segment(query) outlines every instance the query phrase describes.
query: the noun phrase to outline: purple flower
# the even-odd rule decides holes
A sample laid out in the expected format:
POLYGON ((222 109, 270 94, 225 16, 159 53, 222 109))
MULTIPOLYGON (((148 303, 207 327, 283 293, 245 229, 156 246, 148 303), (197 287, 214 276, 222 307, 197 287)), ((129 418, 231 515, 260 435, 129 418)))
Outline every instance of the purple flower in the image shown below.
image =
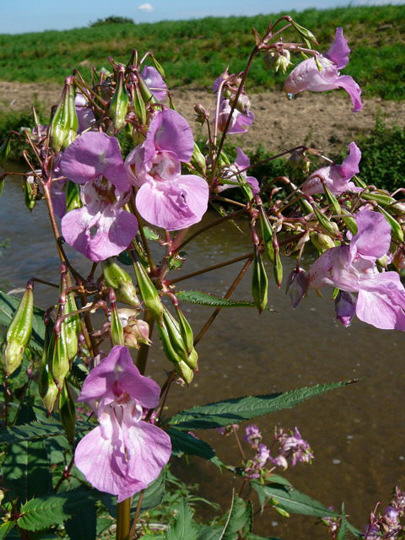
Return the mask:
POLYGON ((237 150, 237 154, 235 162, 227 167, 224 172, 223 177, 226 182, 225 184, 221 184, 216 187, 216 192, 221 192, 227 189, 240 186, 242 181, 249 184, 252 190, 253 194, 257 194, 260 192, 260 188, 258 180, 255 177, 247 176, 246 170, 250 167, 250 159, 238 146, 237 150))
POLYGON ((145 66, 142 71, 141 75, 149 89, 152 93, 155 98, 160 102, 165 100, 168 93, 167 86, 162 77, 157 69, 151 66, 145 66))
POLYGON ((257 448, 259 443, 262 439, 262 435, 257 425, 251 424, 252 425, 248 425, 245 429, 245 434, 244 438, 246 442, 252 446, 253 448, 257 448))
POLYGON ((91 260, 97 262, 118 254, 126 249, 135 235, 138 227, 136 218, 128 212, 121 209, 129 196, 130 184, 129 177, 122 158, 118 140, 99 132, 87 132, 80 136, 63 152, 59 164, 60 169, 63 175, 74 182, 81 185, 81 194, 84 207, 67 212, 62 219, 62 232, 66 242, 91 260))
POLYGON ((78 129, 78 133, 81 133, 87 129, 93 126, 96 120, 93 112, 86 97, 83 93, 77 93, 75 99, 75 107, 79 125, 78 129))
POLYGON ((305 294, 308 288, 309 280, 308 276, 306 272, 303 268, 297 267, 292 271, 288 277, 287 281, 286 290, 290 298, 292 307, 296 308, 305 294))
POLYGON ((161 470, 168 461, 171 454, 171 446, 170 437, 161 429, 142 420, 143 408, 151 409, 158 405, 160 390, 159 385, 149 378, 142 376, 134 365, 126 347, 115 346, 104 360, 90 372, 85 381, 78 400, 88 402, 92 407, 100 424, 80 440, 75 452, 75 464, 93 486, 97 489, 118 496, 118 503, 145 488, 159 475, 161 470))
MULTIPOLYGON (((288 433, 281 429, 276 430, 275 438, 278 442, 279 446, 280 456, 284 457, 286 460, 290 460, 293 467, 299 462, 303 462, 310 463, 314 457, 313 453, 307 441, 303 439, 297 427, 293 429, 295 430, 288 433)), ((271 461, 276 464, 275 461, 277 458, 271 461)))
POLYGON ((351 142, 348 146, 349 154, 345 159, 341 165, 333 165, 321 168, 312 173, 308 179, 302 184, 301 189, 306 195, 311 195, 324 192, 324 184, 334 195, 339 195, 346 191, 357 192, 363 189, 356 187, 354 183, 350 181, 352 177, 359 173, 359 163, 361 159, 361 152, 355 142, 351 142))
POLYGON ((318 92, 342 88, 348 93, 352 101, 354 113, 362 109, 361 94, 361 90, 359 86, 352 77, 345 75, 340 75, 339 69, 344 68, 348 63, 350 50, 343 34, 343 29, 339 27, 336 30, 335 38, 330 48, 325 55, 319 55, 315 58, 309 58, 298 64, 292 71, 285 82, 284 87, 287 93, 296 94, 306 90, 318 92))
MULTIPOLYGON (((350 240, 349 245, 344 245, 327 250, 311 267, 309 272, 311 288, 319 288, 324 285, 331 285, 349 293, 358 293, 355 308, 356 315, 361 320, 378 328, 389 329, 405 330, 405 290, 397 273, 392 271, 384 272, 379 272, 376 265, 376 260, 387 254, 390 246, 391 236, 390 226, 382 214, 365 209, 357 212, 356 219, 358 230, 356 235, 348 235, 350 240)), ((345 309, 350 307, 346 305, 345 309)))
POLYGON ((338 295, 335 301, 336 318, 346 327, 350 326, 353 317, 354 317, 356 310, 356 300, 355 296, 351 293, 343 291, 339 291, 338 295))
MULTIPOLYGON (((255 117, 253 112, 249 110, 250 103, 246 95, 245 105, 242 110, 235 108, 232 114, 227 133, 230 134, 239 134, 247 132, 249 127, 252 125, 255 117)), ((221 131, 224 131, 231 109, 231 105, 229 99, 222 99, 221 101, 218 119, 218 126, 221 131)))
POLYGON ((248 478, 252 479, 256 479, 260 477, 261 473, 265 466, 267 462, 271 457, 270 452, 267 446, 263 444, 259 444, 256 448, 256 454, 253 459, 248 461, 245 467, 244 473, 248 478))
POLYGON ((208 185, 203 178, 193 175, 181 175, 181 162, 189 162, 192 156, 194 145, 194 141, 191 129, 185 119, 175 111, 166 109, 157 113, 151 123, 144 143, 136 147, 127 157, 126 164, 133 178, 134 183, 139 187, 136 197, 136 205, 139 212, 144 219, 150 223, 170 231, 186 228, 200 221, 207 209, 209 193, 208 185))

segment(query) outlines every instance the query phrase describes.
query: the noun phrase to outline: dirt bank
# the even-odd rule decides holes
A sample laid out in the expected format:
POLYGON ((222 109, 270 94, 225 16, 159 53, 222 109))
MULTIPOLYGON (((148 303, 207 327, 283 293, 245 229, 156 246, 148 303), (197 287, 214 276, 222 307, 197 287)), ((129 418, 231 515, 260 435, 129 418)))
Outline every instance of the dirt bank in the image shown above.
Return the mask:
MULTIPOLYGON (((344 91, 336 91, 326 94, 305 93, 292 100, 288 100, 285 94, 274 92, 260 93, 252 96, 252 108, 256 115, 255 124, 248 133, 238 137, 234 135, 229 138, 245 148, 255 149, 261 142, 269 151, 275 152, 300 144, 312 145, 321 148, 326 152, 336 152, 360 135, 373 128, 377 114, 381 115, 388 124, 405 125, 405 102, 387 101, 377 98, 364 99, 364 110, 358 113, 352 113, 350 100, 344 91)), ((0 114, 4 111, 27 109, 34 101, 48 108, 58 101, 61 89, 58 85, 39 83, 20 83, 0 81, 0 114)), ((174 99, 177 109, 191 121, 194 115, 193 109, 194 103, 200 103, 208 109, 212 109, 214 105, 212 94, 208 91, 187 88, 173 90, 174 99)), ((196 126, 196 133, 200 130, 196 126)))

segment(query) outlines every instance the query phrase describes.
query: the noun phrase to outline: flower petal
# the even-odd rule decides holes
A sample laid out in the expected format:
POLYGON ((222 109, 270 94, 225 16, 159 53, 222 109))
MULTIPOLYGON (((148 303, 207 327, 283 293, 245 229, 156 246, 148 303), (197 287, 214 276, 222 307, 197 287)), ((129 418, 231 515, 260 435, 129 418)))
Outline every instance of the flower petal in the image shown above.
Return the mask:
POLYGON ((207 209, 209 193, 208 185, 205 180, 197 176, 191 175, 179 175, 176 179, 168 181, 154 182, 148 182, 143 184, 139 190, 136 197, 136 205, 139 212, 144 219, 152 224, 170 231, 175 230, 179 230, 190 226, 200 221, 207 209))
POLYGON ((335 34, 335 38, 331 46, 325 55, 328 58, 333 61, 336 65, 338 69, 342 69, 348 64, 349 60, 349 56, 351 51, 348 45, 348 43, 343 34, 343 27, 338 27, 335 34))
POLYGON ((344 160, 340 166, 336 166, 339 171, 339 173, 344 180, 350 180, 351 178, 359 173, 359 162, 360 164, 362 154, 359 148, 355 142, 351 142, 348 146, 348 156, 344 160))
POLYGON ((368 210, 362 210, 357 213, 355 217, 358 229, 357 234, 351 238, 350 247, 352 254, 357 254, 364 257, 369 257, 375 260, 385 255, 389 249, 391 241, 391 227, 385 218, 381 213, 368 210))
POLYGON ((162 101, 166 99, 168 91, 167 90, 167 86, 162 77, 156 68, 152 66, 145 66, 141 73, 143 79, 151 92, 158 101, 162 101))
POLYGON ((356 310, 356 299, 353 294, 344 291, 340 291, 336 299, 335 304, 336 318, 346 327, 350 326, 352 319, 355 314, 356 310))
POLYGON ((107 357, 102 360, 100 364, 93 368, 85 380, 79 397, 77 401, 88 401, 104 399, 106 400, 115 398, 119 392, 125 392, 142 406, 149 409, 154 408, 158 405, 160 393, 160 388, 158 384, 151 379, 140 374, 139 370, 134 364, 127 348, 123 346, 114 346, 111 350, 107 357))
POLYGON ((67 243, 83 254, 92 261, 97 262, 119 254, 126 249, 138 230, 138 225, 135 216, 123 210, 108 208, 104 210, 93 214, 89 212, 89 208, 85 206, 84 207, 70 211, 62 219, 62 233, 67 243))
POLYGON ((352 111, 355 112, 362 110, 363 106, 361 99, 361 94, 362 92, 360 87, 352 77, 347 75, 342 75, 338 77, 336 83, 336 87, 340 87, 344 89, 349 95, 351 99, 353 107, 352 111))
POLYGON ((153 142, 156 150, 172 152, 179 161, 188 162, 191 158, 194 147, 194 140, 192 131, 188 123, 185 118, 175 111, 170 109, 166 109, 157 113, 150 125, 145 142, 147 144, 153 142))

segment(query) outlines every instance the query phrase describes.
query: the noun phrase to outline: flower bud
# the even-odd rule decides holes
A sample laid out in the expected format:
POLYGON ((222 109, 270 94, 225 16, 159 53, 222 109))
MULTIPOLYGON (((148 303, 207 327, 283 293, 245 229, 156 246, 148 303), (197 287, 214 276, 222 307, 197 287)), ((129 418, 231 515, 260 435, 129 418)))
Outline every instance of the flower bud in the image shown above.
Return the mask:
POLYGON ((65 84, 63 91, 61 100, 57 107, 50 124, 50 138, 52 147, 57 153, 71 144, 76 137, 78 128, 78 121, 75 104, 75 95, 73 85, 73 77, 66 77, 65 84))
POLYGON ((358 230, 356 221, 353 217, 349 215, 345 215, 345 212, 343 212, 344 214, 342 217, 343 221, 345 224, 347 228, 353 235, 357 234, 357 230, 358 230))
POLYGON ((136 293, 135 287, 129 274, 124 270, 112 259, 108 259, 102 262, 103 274, 106 283, 109 287, 113 288, 116 295, 117 300, 135 307, 139 307, 140 303, 136 293))
POLYGON ((289 295, 291 302, 293 308, 296 308, 305 294, 308 288, 309 282, 309 278, 307 274, 303 268, 297 266, 290 274, 287 279, 286 293, 289 295))
POLYGON ((57 321, 54 328, 54 345, 52 357, 50 361, 50 369, 55 382, 59 390, 61 390, 63 386, 65 378, 69 371, 70 365, 69 361, 66 334, 66 326, 62 321, 59 325, 57 321))
POLYGON ((259 313, 260 313, 266 308, 268 301, 268 279, 265 267, 260 253, 257 253, 254 258, 253 262, 252 285, 252 295, 259 313))
POLYGON ((65 383, 59 395, 59 413, 68 441, 72 444, 74 440, 76 417, 75 405, 74 400, 71 395, 67 384, 65 383))
POLYGON ((205 175, 206 171, 206 162, 205 158, 196 142, 195 144, 194 142, 194 148, 191 160, 192 165, 196 168, 197 171, 204 175, 205 175))
MULTIPOLYGON (((67 353, 69 360, 73 360, 78 352, 78 335, 81 329, 80 318, 77 313, 73 315, 64 319, 63 323, 65 327, 67 353)), ((77 307, 73 293, 68 293, 66 300, 65 309, 64 313, 67 314, 72 313, 77 311, 77 307)))
POLYGON ((277 51, 271 51, 267 59, 271 65, 273 64, 276 72, 280 71, 281 73, 285 73, 291 63, 290 57, 291 59, 290 51, 286 49, 284 49, 277 51))
POLYGON ((400 223, 387 212, 386 210, 379 206, 378 210, 386 219, 390 225, 392 230, 392 237, 400 243, 404 243, 404 232, 400 223))
POLYGON ((148 309, 157 320, 161 319, 163 314, 164 308, 159 295, 153 283, 149 277, 145 269, 141 263, 137 262, 134 266, 137 281, 141 296, 146 308, 148 309))
POLYGON ((336 318, 347 328, 351 323, 352 319, 355 314, 356 306, 356 299, 354 295, 350 293, 343 291, 339 291, 338 295, 335 301, 336 318))
POLYGON ((11 375, 21 364, 25 347, 28 343, 31 335, 33 316, 33 286, 31 280, 27 284, 25 292, 15 313, 12 321, 9 326, 6 337, 6 346, 4 354, 2 358, 3 365, 6 375, 11 375))
POLYGON ((150 331, 149 324, 145 321, 136 318, 137 314, 137 311, 123 308, 117 310, 123 329, 124 335, 124 344, 128 347, 139 349, 140 344, 151 345, 151 340, 149 339, 150 331))
POLYGON ((273 267, 275 281, 278 287, 281 287, 283 276, 283 267, 279 251, 278 244, 276 240, 276 236, 274 236, 273 243, 274 250, 275 256, 273 267))
POLYGON ((318 43, 314 35, 311 31, 304 27, 300 25, 295 21, 291 18, 291 23, 293 27, 297 30, 297 32, 307 40, 311 41, 316 44, 318 43))
POLYGON ((175 364, 175 370, 186 383, 189 384, 192 382, 194 375, 194 371, 183 361, 181 361, 175 364))
POLYGON ((128 95, 125 89, 124 80, 124 66, 120 66, 120 71, 118 75, 118 83, 112 98, 110 102, 109 108, 109 112, 111 117, 113 121, 114 126, 118 131, 125 126, 126 122, 126 116, 128 111, 129 99, 128 95))
POLYGON ((25 204, 28 209, 31 210, 36 206, 39 189, 38 185, 35 181, 35 177, 31 175, 26 178, 24 185, 24 194, 25 204))
POLYGON ((327 250, 332 248, 335 247, 335 243, 331 237, 322 233, 317 233, 315 232, 310 234, 311 241, 316 248, 317 248, 320 253, 322 253, 327 250))

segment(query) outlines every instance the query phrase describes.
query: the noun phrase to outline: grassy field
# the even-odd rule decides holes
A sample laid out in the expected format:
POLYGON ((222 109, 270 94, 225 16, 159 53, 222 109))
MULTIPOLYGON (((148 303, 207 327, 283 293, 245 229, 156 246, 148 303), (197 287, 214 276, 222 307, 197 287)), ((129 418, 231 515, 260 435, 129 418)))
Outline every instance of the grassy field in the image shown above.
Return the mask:
MULTIPOLYGON (((108 66, 107 57, 111 56, 120 61, 126 61, 132 48, 138 48, 141 53, 151 49, 165 66, 168 81, 171 86, 193 85, 199 87, 210 85, 215 77, 229 64, 231 72, 243 69, 245 59, 253 43, 251 30, 254 26, 259 32, 263 31, 270 20, 278 15, 261 15, 251 17, 207 18, 189 21, 168 21, 151 24, 114 24, 63 31, 51 31, 13 35, 0 35, 0 80, 29 82, 38 81, 61 81, 76 67, 81 67, 84 73, 89 66, 108 66)), ((326 50, 337 26, 343 26, 353 52, 350 63, 345 72, 355 77, 366 93, 386 99, 404 99, 402 79, 405 62, 404 46, 401 37, 405 15, 405 6, 386 6, 376 7, 356 7, 321 10, 309 9, 302 12, 289 12, 301 24, 311 29, 318 38, 321 50, 326 50)), ((250 90, 280 88, 285 76, 275 75, 260 58, 253 66, 249 86, 250 90)))

